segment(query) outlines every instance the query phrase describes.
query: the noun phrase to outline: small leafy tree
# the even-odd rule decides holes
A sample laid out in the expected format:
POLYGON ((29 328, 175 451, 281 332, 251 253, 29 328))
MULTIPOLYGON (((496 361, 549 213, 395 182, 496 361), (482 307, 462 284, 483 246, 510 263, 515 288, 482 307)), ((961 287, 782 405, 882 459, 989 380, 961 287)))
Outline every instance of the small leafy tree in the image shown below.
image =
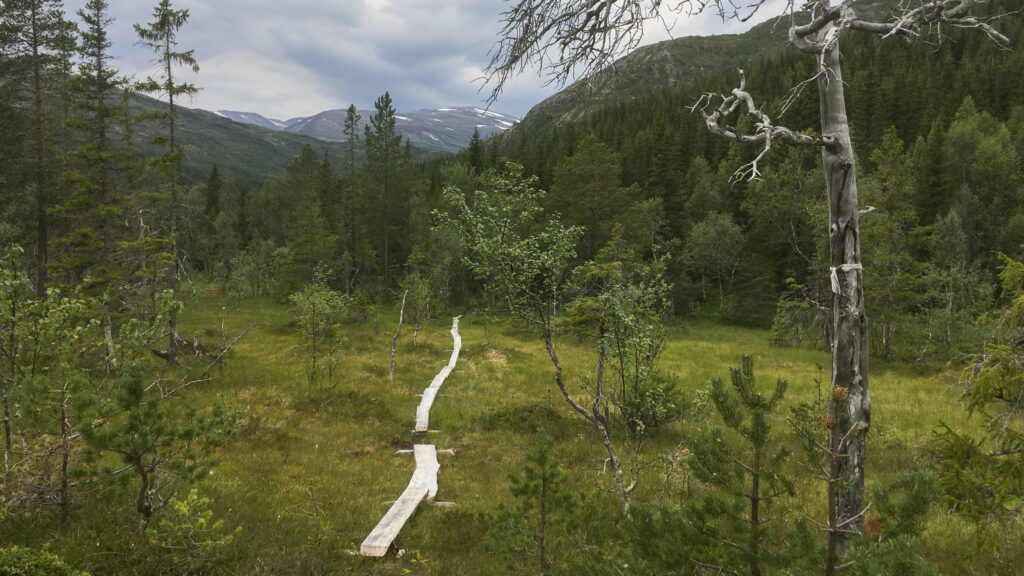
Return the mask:
POLYGON ((432 299, 431 278, 421 270, 426 260, 425 256, 418 246, 414 246, 406 264, 407 268, 407 273, 401 284, 401 289, 407 296, 407 306, 411 320, 414 326, 412 342, 415 346, 423 322, 431 317, 432 299))
POLYGON ((162 572, 193 574, 210 565, 220 551, 231 543, 235 535, 242 531, 240 526, 231 531, 225 529, 223 519, 214 520, 209 498, 200 496, 197 489, 192 488, 184 499, 172 498, 169 503, 168 513, 157 522, 146 529, 146 535, 149 543, 157 549, 164 551, 169 558, 169 562, 163 561, 162 572))
POLYGON ((688 510, 688 521, 701 543, 693 562, 700 567, 731 574, 748 573, 754 576, 783 571, 796 558, 808 553, 812 539, 804 524, 798 523, 787 529, 783 521, 788 511, 783 501, 796 496, 796 485, 784 468, 792 453, 789 448, 776 442, 772 436, 771 415, 782 399, 787 387, 786 380, 777 379, 772 394, 766 395, 757 390, 753 370, 753 357, 744 355, 742 368, 730 368, 732 394, 719 379, 712 379, 710 397, 729 433, 716 428, 699 435, 694 441, 691 465, 694 477, 709 488, 688 510))
POLYGON ((336 386, 335 379, 335 370, 340 360, 341 341, 340 324, 351 307, 351 299, 347 295, 329 288, 327 284, 327 270, 318 265, 312 282, 290 296, 293 312, 298 322, 299 329, 307 342, 306 354, 307 380, 310 392, 316 392, 325 388, 332 389, 336 386))
POLYGON ((66 296, 51 288, 46 299, 29 303, 27 318, 32 324, 26 335, 32 346, 31 363, 24 366, 18 397, 24 407, 24 437, 32 438, 33 453, 23 455, 31 462, 30 469, 35 469, 33 488, 44 500, 54 501, 59 510, 59 524, 62 529, 66 527, 70 512, 71 475, 80 440, 76 427, 80 418, 74 403, 77 396, 92 389, 90 373, 103 364, 99 332, 99 321, 92 314, 97 305, 74 295, 66 296))
POLYGON ((97 365, 103 365, 97 318, 93 314, 96 304, 75 294, 67 296, 54 289, 49 290, 46 299, 38 298, 31 289, 31 282, 23 266, 21 248, 9 247, 0 262, 0 350, 3 354, 0 372, 3 377, 3 415, 5 450, 5 465, 0 486, 3 496, 13 504, 28 508, 53 504, 58 508, 61 529, 67 525, 70 508, 71 475, 80 440, 76 428, 78 419, 73 401, 77 395, 91 388, 90 372, 95 374, 97 365), (12 421, 12 405, 20 407, 17 429, 12 421), (15 450, 12 441, 16 434, 20 439, 21 450, 15 450))
POLYGON ((585 290, 567 318, 574 327, 585 328, 594 339, 598 365, 594 376, 584 378, 588 398, 577 399, 568 388, 554 341, 563 302, 572 298, 567 289, 572 271, 571 263, 582 229, 564 226, 558 219, 544 214, 542 203, 545 193, 534 188, 536 178, 524 178, 521 165, 510 164, 503 173, 484 175, 485 189, 466 195, 451 186, 444 191, 451 214, 438 213, 439 220, 461 237, 466 267, 517 316, 540 335, 555 371, 555 382, 565 401, 595 428, 608 455, 608 463, 620 512, 628 516, 631 496, 640 468, 638 454, 642 436, 634 434, 674 409, 659 415, 654 401, 629 399, 635 389, 653 398, 667 390, 661 383, 655 384, 652 370, 660 345, 656 336, 658 307, 663 309, 667 289, 656 274, 649 280, 637 280, 631 275, 622 275, 612 261, 624 259, 621 244, 614 244, 604 255, 605 265, 592 266, 592 279, 604 278, 588 285, 588 268, 579 271, 585 290), (623 444, 614 437, 619 422, 626 422, 637 441, 625 448, 630 454, 624 461, 623 444), (638 354, 638 360, 629 360, 630 354, 638 354))
POLYGON ((276 271, 280 269, 285 256, 270 240, 254 240, 246 249, 231 260, 230 271, 227 282, 228 291, 237 297, 250 296, 260 296, 274 292, 276 271))
POLYGON ((683 260, 689 270, 700 279, 703 298, 707 298, 706 284, 709 280, 717 283, 720 305, 724 305, 726 288, 730 287, 740 260, 742 247, 742 233, 729 214, 710 213, 707 218, 693 227, 688 236, 683 256, 683 260))
POLYGON ((512 508, 504 507, 491 516, 489 536, 517 571, 533 571, 542 576, 559 573, 558 550, 564 550, 565 540, 572 530, 575 523, 576 500, 574 494, 565 488, 567 478, 554 451, 554 439, 542 430, 535 435, 533 450, 526 454, 520 471, 509 475, 509 491, 517 502, 512 508))
POLYGON ((670 288, 661 275, 662 263, 641 264, 622 238, 621 233, 616 233, 611 242, 598 252, 597 261, 580 266, 575 270, 573 283, 578 292, 562 319, 565 326, 593 340, 597 355, 597 370, 583 376, 584 388, 593 399, 589 404, 609 429, 608 440, 620 445, 627 470, 613 470, 615 489, 621 508, 626 510, 644 464, 640 459, 646 441, 661 427, 680 418, 685 404, 672 379, 657 369, 657 362, 664 345, 661 321, 668 312, 670 288))
POLYGON ((19 245, 11 245, 4 248, 0 265, 0 383, 2 394, 2 415, 4 438, 4 472, 5 476, 9 473, 14 463, 12 416, 13 395, 16 391, 21 372, 20 366, 26 345, 25 333, 30 324, 26 315, 26 301, 33 297, 33 287, 24 260, 24 251, 19 245))

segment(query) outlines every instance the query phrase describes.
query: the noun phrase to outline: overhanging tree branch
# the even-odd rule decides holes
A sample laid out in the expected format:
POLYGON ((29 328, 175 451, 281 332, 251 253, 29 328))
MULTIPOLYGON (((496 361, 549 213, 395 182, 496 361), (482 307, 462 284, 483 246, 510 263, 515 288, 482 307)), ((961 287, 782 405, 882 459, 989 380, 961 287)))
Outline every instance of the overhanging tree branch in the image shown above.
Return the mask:
POLYGON ((763 149, 751 162, 739 168, 733 175, 733 181, 758 179, 760 173, 758 165, 760 161, 770 150, 774 140, 797 146, 823 147, 830 148, 837 145, 833 137, 806 134, 794 131, 786 127, 774 125, 770 117, 756 106, 751 95, 745 89, 745 74, 742 68, 739 72, 740 81, 739 87, 732 90, 729 96, 717 96, 722 98, 722 103, 709 114, 706 110, 716 96, 710 93, 703 94, 689 110, 700 112, 709 131, 719 136, 735 142, 752 145, 762 145, 763 149), (750 134, 744 133, 732 126, 723 126, 722 121, 738 109, 741 105, 745 105, 747 114, 756 119, 754 132, 750 134))

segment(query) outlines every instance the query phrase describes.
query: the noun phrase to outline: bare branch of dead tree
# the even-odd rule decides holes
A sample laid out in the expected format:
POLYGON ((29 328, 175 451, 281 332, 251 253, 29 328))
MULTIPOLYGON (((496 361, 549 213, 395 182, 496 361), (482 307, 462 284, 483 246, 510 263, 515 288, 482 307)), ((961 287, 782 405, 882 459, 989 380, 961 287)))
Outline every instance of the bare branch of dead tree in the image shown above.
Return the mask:
POLYGON ((763 147, 759 154, 749 163, 739 168, 733 175, 732 181, 751 181, 760 177, 759 163, 770 150, 775 140, 796 146, 829 147, 834 145, 834 139, 828 136, 822 136, 799 133, 783 126, 774 125, 770 117, 756 106, 751 95, 745 89, 745 75, 743 70, 739 70, 739 87, 733 89, 729 96, 714 95, 709 93, 702 95, 690 110, 701 114, 709 131, 728 140, 750 145, 759 145, 763 147), (745 133, 732 126, 722 126, 723 120, 733 114, 741 105, 745 106, 747 114, 756 119, 753 133, 745 133), (714 98, 722 98, 722 103, 709 114, 707 110, 714 98))

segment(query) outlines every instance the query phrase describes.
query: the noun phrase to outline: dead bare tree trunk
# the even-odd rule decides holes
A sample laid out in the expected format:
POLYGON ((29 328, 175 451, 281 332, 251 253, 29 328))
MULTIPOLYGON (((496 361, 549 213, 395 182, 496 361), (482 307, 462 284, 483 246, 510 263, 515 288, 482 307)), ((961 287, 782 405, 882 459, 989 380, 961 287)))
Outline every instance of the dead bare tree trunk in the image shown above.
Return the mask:
POLYGON ((220 365, 223 358, 238 341, 239 341, 252 329, 253 325, 251 323, 229 343, 222 347, 217 355, 209 364, 200 375, 198 379, 201 380, 207 377, 214 367, 220 365))
POLYGON ((101 309, 104 338, 106 343, 107 351, 107 361, 109 368, 116 370, 119 364, 117 359, 116 350, 113 338, 112 324, 109 309, 109 304, 104 300, 101 309))
MULTIPOLYGON (((1002 47, 1009 47, 1009 39, 989 24, 1001 16, 980 17, 973 12, 990 0, 923 0, 919 2, 899 2, 878 21, 864 20, 855 11, 866 3, 847 0, 809 0, 785 5, 794 22, 789 31, 790 42, 801 51, 813 56, 818 64, 818 75, 794 88, 793 97, 815 79, 819 89, 821 135, 806 135, 775 124, 757 108, 742 81, 710 115, 705 111, 719 95, 705 94, 692 109, 702 112, 709 130, 734 142, 763 146, 759 155, 736 173, 737 178, 755 180, 759 175, 758 166, 775 142, 820 147, 828 192, 830 273, 833 296, 831 393, 840 407, 836 423, 830 430, 830 446, 838 465, 834 489, 835 521, 828 529, 838 554, 844 553, 847 535, 859 532, 863 522, 865 443, 870 424, 867 330, 859 242, 859 213, 854 157, 846 111, 839 42, 843 32, 854 31, 886 38, 894 36, 913 38, 929 32, 941 38, 944 29, 977 29, 1002 47), (755 122, 752 134, 718 122, 744 104, 755 122), (807 24, 796 25, 797 9, 811 13, 807 24)), ((490 101, 495 101, 505 83, 533 63, 549 71, 556 82, 607 67, 623 50, 638 47, 646 21, 661 19, 662 2, 635 0, 592 2, 560 0, 518 0, 502 16, 503 26, 487 69, 487 81, 494 83, 490 101)), ((680 0, 674 7, 696 13, 709 9, 724 17, 747 21, 767 0, 738 3, 727 0, 680 0)), ((788 97, 782 109, 793 102, 788 97)))
MULTIPOLYGON (((852 532, 858 532, 863 522, 864 472, 867 434, 869 429, 871 408, 868 373, 868 330, 863 288, 859 236, 859 206, 855 164, 846 110, 839 44, 836 40, 822 55, 819 85, 821 127, 822 134, 831 137, 833 145, 822 147, 822 157, 828 192, 830 265, 833 294, 833 336, 831 392, 834 398, 845 398, 845 409, 839 411, 837 422, 830 430, 830 444, 837 448, 842 444, 838 462, 836 479, 842 487, 836 495, 836 525, 831 527, 837 539, 838 554, 844 554, 847 535, 852 532)), ((823 43, 836 32, 831 24, 819 31, 818 42, 823 43)))
POLYGON ((4 475, 10 472, 10 459, 12 452, 12 441, 10 421, 10 403, 9 392, 11 380, 6 367, 6 360, 0 363, 0 383, 2 383, 3 418, 4 440, 4 475))
POLYGON ((393 340, 390 359, 389 370, 389 382, 393 382, 393 376, 395 361, 397 346, 397 342, 401 332, 407 295, 408 295, 408 289, 403 295, 398 326, 395 334, 393 340))
POLYGON ((68 493, 69 481, 69 471, 72 428, 70 424, 68 412, 68 405, 71 399, 68 381, 65 379, 61 391, 60 421, 61 435, 61 463, 59 493, 59 504, 60 508, 59 525, 62 532, 66 530, 69 517, 69 497, 68 493))

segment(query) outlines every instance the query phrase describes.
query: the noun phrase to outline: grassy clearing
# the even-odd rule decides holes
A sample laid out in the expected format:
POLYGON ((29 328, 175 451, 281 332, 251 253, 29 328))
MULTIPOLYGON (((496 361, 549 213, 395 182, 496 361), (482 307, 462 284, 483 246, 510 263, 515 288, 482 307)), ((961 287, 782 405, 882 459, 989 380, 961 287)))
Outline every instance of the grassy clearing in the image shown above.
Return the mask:
MULTIPOLYGON (((441 455, 438 500, 457 502, 457 508, 422 507, 398 538, 399 547, 415 552, 402 558, 364 559, 353 553, 407 483, 414 467, 413 457, 395 452, 410 445, 418 395, 447 361, 451 350, 450 317, 425 324, 416 347, 411 345, 411 330, 402 331, 394 383, 387 382, 387 366, 397 310, 372 311, 364 324, 347 327, 341 382, 334 390, 313 393, 306 387, 300 340, 286 307, 270 299, 234 300, 206 294, 190 305, 181 320, 184 335, 198 333, 208 350, 253 323, 253 331, 231 351, 222 375, 197 387, 188 401, 201 406, 221 402, 240 413, 239 433, 220 449, 221 463, 199 490, 213 499, 216 517, 244 528, 217 564, 231 574, 495 574, 506 568, 487 546, 487 512, 507 501, 506 476, 518 467, 538 426, 552 434, 577 490, 592 495, 607 520, 615 518, 614 496, 594 489, 611 486, 609 479, 596 473, 605 455, 594 433, 570 410, 554 386, 552 368, 540 342, 508 320, 466 315, 460 323, 464 351, 434 404, 427 441, 456 451, 454 456, 441 455)), ((957 401, 954 373, 949 368, 875 364, 872 368, 873 416, 869 450, 869 485, 917 465, 921 446, 941 421, 957 428, 977 429, 981 422, 967 420, 957 401)), ((743 353, 755 354, 758 379, 766 386, 780 376, 790 382, 786 405, 818 397, 817 378, 827 391, 829 357, 824 352, 769 348, 766 332, 701 322, 674 327, 660 367, 678 376, 681 387, 692 394, 705 387, 710 377, 726 378, 743 353)), ((103 574, 129 571, 132 522, 130 505, 107 498, 103 504, 86 494, 67 535, 59 538, 40 518, 5 520, 15 531, 1 530, 0 544, 19 543, 40 546, 47 541, 72 564, 103 574)), ((685 480, 676 473, 667 483, 665 466, 646 469, 635 499, 683 498, 685 480)), ((966 529, 937 513, 924 548, 943 561, 956 562, 946 543, 959 540, 966 529)), ((593 369, 587 349, 565 339, 557 345, 571 383, 578 387, 577 375, 593 369)), ((648 445, 648 454, 670 453, 684 437, 684 423, 663 431, 648 445)), ((804 512, 819 517, 823 514, 823 486, 807 481, 800 500, 804 512)), ((781 420, 776 428, 785 440, 795 437, 781 420)))

